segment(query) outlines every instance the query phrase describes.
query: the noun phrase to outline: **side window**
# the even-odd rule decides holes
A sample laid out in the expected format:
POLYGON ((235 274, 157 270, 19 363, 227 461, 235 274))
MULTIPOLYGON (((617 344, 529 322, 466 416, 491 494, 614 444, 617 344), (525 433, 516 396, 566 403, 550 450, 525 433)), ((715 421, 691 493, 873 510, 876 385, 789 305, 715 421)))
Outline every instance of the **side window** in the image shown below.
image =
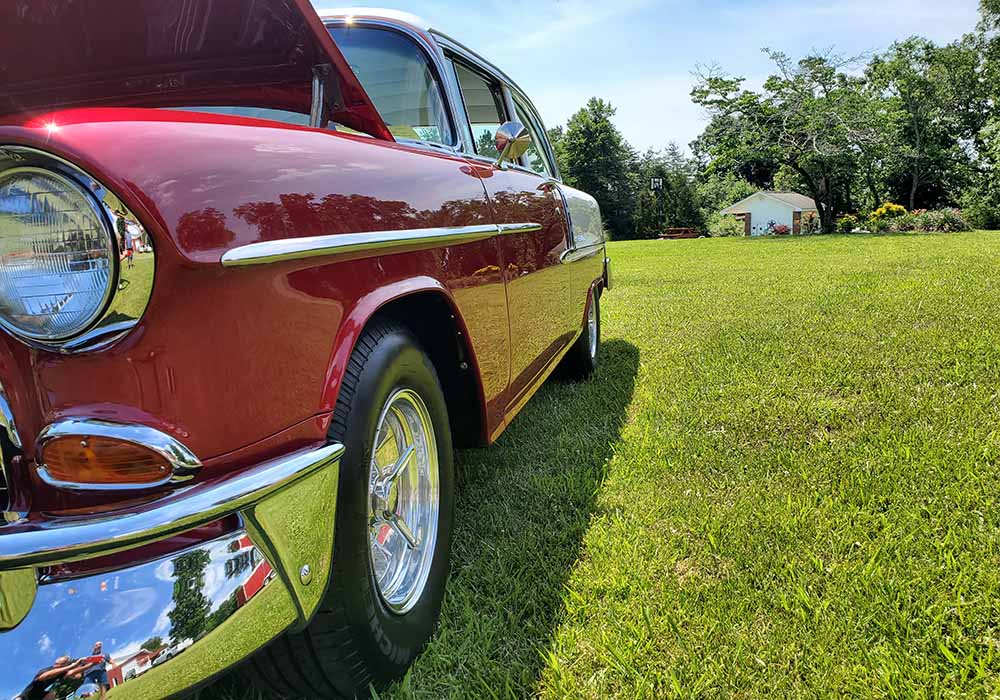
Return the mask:
POLYGON ((496 159, 499 155, 495 145, 495 135, 497 130, 505 121, 503 103, 499 85, 494 83, 458 62, 453 62, 472 130, 477 155, 496 159))
POLYGON ((537 121, 531 115, 529 111, 515 95, 514 103, 518 121, 529 129, 533 142, 524 155, 524 162, 527 167, 539 174, 545 176, 553 176, 549 164, 544 152, 544 139, 546 135, 542 133, 537 121))
POLYGON ((391 30, 354 26, 350 27, 331 27, 329 31, 392 134, 398 138, 423 141, 446 145, 454 145, 454 136, 450 125, 442 91, 426 56, 415 43, 403 35, 391 30))

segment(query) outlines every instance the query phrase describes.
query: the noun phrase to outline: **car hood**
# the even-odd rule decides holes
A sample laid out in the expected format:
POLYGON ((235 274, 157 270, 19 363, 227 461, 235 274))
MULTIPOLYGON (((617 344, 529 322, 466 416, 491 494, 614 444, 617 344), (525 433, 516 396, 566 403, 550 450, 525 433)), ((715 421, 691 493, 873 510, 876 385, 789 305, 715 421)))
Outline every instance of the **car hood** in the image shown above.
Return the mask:
POLYGON ((330 119, 365 133, 391 141, 390 133, 308 0, 21 0, 6 0, 0 4, 0 116, 97 105, 175 107, 212 105, 261 107, 309 113, 312 99, 312 82, 315 68, 327 75, 325 93, 330 119))

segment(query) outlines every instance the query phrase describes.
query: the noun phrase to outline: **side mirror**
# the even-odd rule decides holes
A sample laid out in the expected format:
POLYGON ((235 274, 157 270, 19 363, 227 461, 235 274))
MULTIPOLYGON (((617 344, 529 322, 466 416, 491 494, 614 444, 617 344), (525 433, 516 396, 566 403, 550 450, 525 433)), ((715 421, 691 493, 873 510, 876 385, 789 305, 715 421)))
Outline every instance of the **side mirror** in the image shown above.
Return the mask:
POLYGON ((499 127, 495 135, 495 145, 499 155, 495 163, 496 167, 503 169, 507 163, 518 160, 528 149, 532 142, 530 131, 523 125, 515 121, 509 121, 499 127))

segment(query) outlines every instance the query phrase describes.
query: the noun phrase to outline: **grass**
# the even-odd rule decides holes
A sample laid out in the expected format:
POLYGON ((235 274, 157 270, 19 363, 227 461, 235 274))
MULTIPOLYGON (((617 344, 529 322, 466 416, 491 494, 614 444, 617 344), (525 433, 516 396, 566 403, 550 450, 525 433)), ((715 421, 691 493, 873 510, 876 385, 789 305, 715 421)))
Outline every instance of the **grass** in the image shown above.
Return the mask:
MULTIPOLYGON (((1000 233, 973 234, 619 243, 611 245, 617 285, 603 300, 604 341, 601 367, 593 382, 577 385, 550 382, 494 448, 459 453, 460 495, 453 572, 439 633, 405 679, 382 698, 889 698, 1000 698, 1000 233)), ((257 695, 237 681, 227 681, 201 698, 253 699, 257 695)))

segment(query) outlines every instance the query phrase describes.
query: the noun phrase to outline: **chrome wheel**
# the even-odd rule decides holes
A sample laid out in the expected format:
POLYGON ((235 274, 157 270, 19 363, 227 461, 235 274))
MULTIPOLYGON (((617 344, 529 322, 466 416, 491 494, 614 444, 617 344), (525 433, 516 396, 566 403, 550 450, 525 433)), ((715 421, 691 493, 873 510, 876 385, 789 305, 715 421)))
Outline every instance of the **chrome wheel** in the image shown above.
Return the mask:
POLYGON ((589 352, 591 358, 596 358, 598 347, 598 327, 597 304, 596 294, 591 300, 589 307, 588 314, 589 352))
POLYGON ((377 589, 388 607, 399 615, 408 612, 421 597, 433 562, 439 518, 439 465, 434 429, 426 406, 420 396, 410 389, 399 389, 390 396, 381 412, 375 434, 375 446, 370 463, 369 488, 369 530, 371 565, 377 589))

